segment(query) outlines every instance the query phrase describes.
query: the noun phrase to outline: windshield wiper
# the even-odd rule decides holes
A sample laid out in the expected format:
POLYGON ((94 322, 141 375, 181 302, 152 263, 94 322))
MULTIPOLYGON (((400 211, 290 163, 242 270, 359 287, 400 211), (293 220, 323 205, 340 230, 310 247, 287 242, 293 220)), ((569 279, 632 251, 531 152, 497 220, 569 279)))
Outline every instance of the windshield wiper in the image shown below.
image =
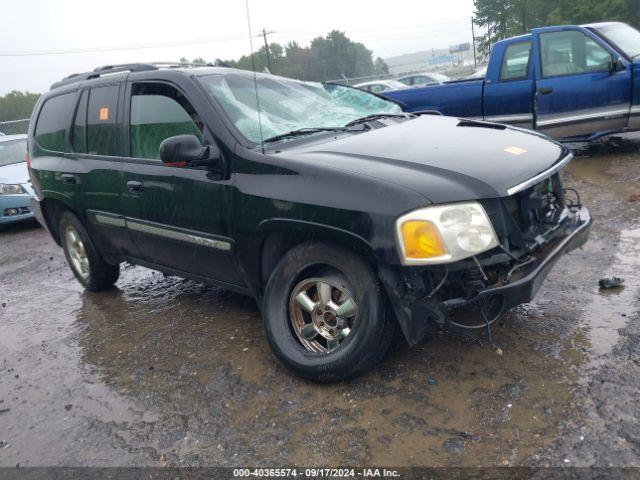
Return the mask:
POLYGON ((316 128, 310 127, 295 130, 274 136, 263 140, 263 143, 271 143, 290 138, 321 132, 352 131, 345 127, 318 127, 316 128))
POLYGON ((376 114, 372 114, 352 121, 346 124, 345 127, 348 127, 378 119, 385 118, 412 118, 407 114, 395 114, 389 113, 387 114, 383 113, 376 114))

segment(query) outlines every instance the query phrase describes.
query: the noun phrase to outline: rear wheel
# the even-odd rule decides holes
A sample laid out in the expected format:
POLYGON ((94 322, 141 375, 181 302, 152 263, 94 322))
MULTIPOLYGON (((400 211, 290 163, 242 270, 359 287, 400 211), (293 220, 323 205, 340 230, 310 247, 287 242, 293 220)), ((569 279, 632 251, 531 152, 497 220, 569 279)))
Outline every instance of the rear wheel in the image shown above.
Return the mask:
POLYGON ((335 381, 359 375, 373 368, 384 356, 394 335, 394 322, 386 312, 386 299, 374 271, 368 263, 354 252, 331 244, 313 242, 297 246, 287 253, 273 272, 266 287, 263 305, 263 318, 267 338, 277 358, 298 375, 320 381, 335 381))
POLYGON ((113 286, 119 277, 119 265, 111 265, 106 262, 97 250, 81 221, 72 213, 68 211, 61 215, 59 223, 59 232, 66 258, 76 278, 87 290, 94 291, 102 290, 113 286))

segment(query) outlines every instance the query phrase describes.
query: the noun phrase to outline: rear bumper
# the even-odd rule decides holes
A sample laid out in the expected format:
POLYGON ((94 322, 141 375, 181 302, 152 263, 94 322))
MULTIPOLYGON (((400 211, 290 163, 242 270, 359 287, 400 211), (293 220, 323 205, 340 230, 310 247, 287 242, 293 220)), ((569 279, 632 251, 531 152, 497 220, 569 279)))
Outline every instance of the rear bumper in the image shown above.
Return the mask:
POLYGON ((446 318, 458 309, 478 306, 491 299, 498 297, 502 300, 503 312, 520 304, 531 302, 534 298, 553 267, 564 255, 584 245, 588 238, 592 222, 589 212, 586 208, 582 207, 559 229, 553 239, 532 254, 534 260, 512 270, 512 274, 507 280, 503 280, 480 291, 471 298, 457 298, 441 301, 424 297, 419 298, 406 288, 406 283, 398 273, 388 266, 380 268, 379 275, 391 300, 395 312, 408 343, 414 345, 419 342, 435 321, 444 323, 446 318))
POLYGON ((0 224, 4 224, 22 221, 33 218, 33 212, 30 204, 31 196, 29 195, 4 195, 0 197, 0 224))
POLYGON ((48 231, 48 226, 42 211, 42 206, 41 208, 40 202, 36 197, 32 197, 30 201, 31 210, 34 216, 40 225, 48 231))

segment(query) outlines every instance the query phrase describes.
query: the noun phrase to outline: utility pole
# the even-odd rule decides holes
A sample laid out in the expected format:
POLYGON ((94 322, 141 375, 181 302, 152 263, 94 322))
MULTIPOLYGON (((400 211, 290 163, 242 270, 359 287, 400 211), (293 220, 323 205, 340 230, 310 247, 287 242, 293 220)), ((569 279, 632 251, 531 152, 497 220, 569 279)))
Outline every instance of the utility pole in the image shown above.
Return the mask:
POLYGON ((263 28, 262 35, 257 35, 263 37, 264 41, 266 56, 267 64, 267 68, 271 74, 272 70, 271 61, 269 47, 267 37, 267 35, 275 33, 274 31, 268 31, 267 32, 265 28, 263 28))
POLYGON ((474 25, 474 19, 475 18, 471 17, 471 25, 473 44, 474 66, 474 68, 477 68, 477 62, 476 43, 474 25))

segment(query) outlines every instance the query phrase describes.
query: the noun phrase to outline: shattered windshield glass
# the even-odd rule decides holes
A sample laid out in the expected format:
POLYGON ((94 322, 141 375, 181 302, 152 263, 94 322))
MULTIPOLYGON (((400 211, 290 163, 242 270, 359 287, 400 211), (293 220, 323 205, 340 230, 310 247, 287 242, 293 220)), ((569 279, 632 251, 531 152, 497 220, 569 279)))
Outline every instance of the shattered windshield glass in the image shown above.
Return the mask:
POLYGON ((199 78, 210 94, 216 99, 230 119, 243 136, 254 143, 293 131, 308 128, 331 128, 342 127, 351 121, 375 114, 401 114, 402 110, 397 104, 390 102, 364 91, 340 85, 305 82, 261 74, 257 75, 257 96, 253 75, 234 73, 205 75, 199 78), (260 107, 260 119, 262 123, 262 138, 258 118, 258 102, 260 107))

